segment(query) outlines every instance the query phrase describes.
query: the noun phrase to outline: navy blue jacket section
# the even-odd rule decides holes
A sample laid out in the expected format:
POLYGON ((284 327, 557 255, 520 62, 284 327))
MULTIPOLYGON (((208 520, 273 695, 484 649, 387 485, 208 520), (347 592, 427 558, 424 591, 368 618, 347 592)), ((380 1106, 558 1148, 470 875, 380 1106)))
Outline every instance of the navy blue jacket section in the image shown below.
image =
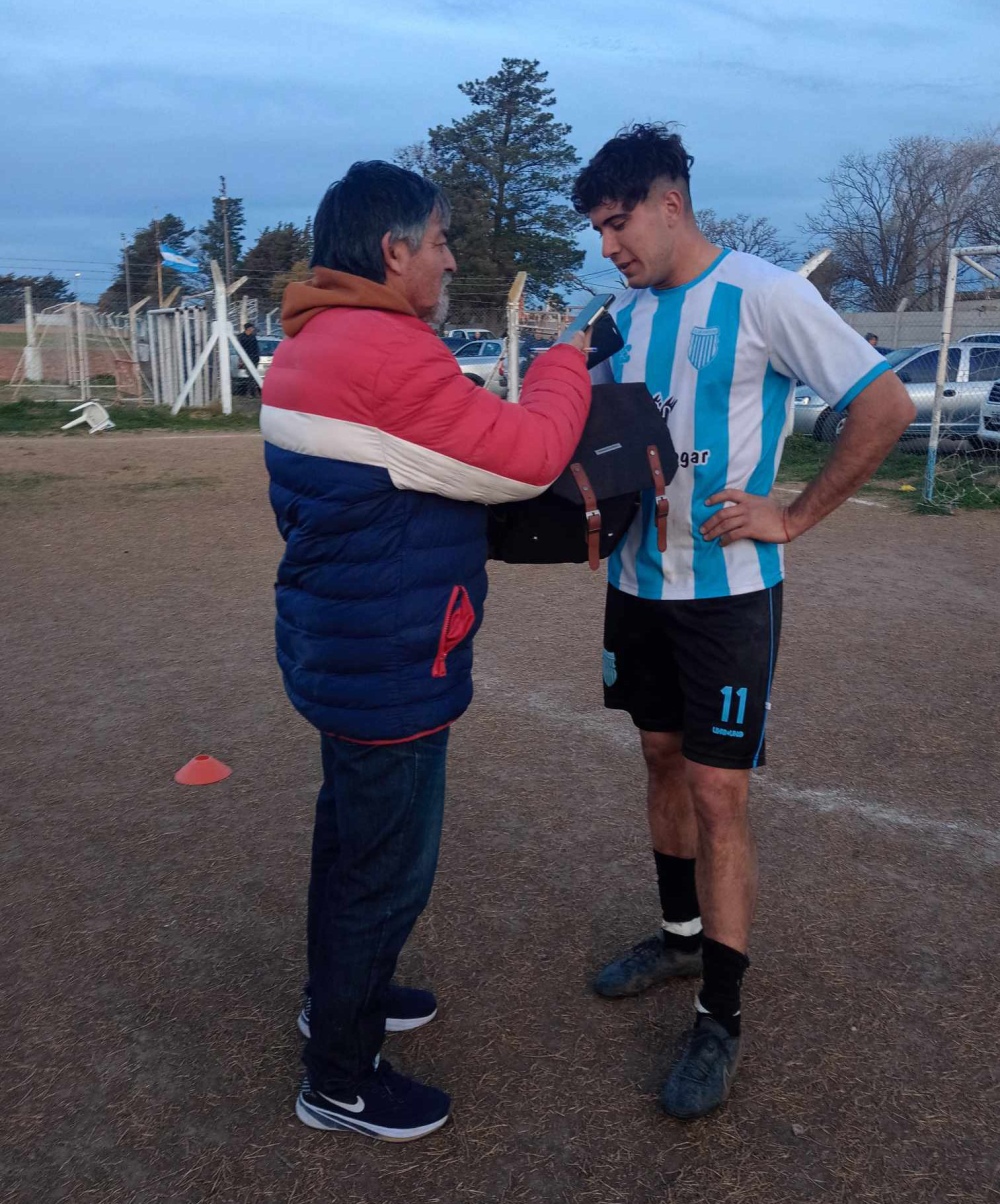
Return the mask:
POLYGON ((465 711, 472 698, 472 644, 486 594, 486 509, 481 505, 393 487, 387 470, 290 451, 265 442, 265 460, 271 478, 270 497, 286 547, 277 578, 277 654, 288 696, 301 714, 323 732, 364 742, 403 741, 450 723, 465 711))

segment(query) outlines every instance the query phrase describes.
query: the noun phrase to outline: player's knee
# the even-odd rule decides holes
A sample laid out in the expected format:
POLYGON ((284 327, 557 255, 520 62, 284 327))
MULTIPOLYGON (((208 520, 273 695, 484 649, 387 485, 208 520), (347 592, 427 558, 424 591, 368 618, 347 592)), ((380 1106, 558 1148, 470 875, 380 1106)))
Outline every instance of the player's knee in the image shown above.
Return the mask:
POLYGON ((679 735, 672 733, 650 733, 642 732, 642 751, 649 775, 656 781, 665 782, 678 775, 683 775, 685 771, 679 735))
POLYGON ((745 829, 748 821, 747 812, 747 793, 745 781, 732 771, 719 770, 714 772, 696 772, 689 775, 689 786, 700 831, 709 839, 727 837, 735 831, 745 829))

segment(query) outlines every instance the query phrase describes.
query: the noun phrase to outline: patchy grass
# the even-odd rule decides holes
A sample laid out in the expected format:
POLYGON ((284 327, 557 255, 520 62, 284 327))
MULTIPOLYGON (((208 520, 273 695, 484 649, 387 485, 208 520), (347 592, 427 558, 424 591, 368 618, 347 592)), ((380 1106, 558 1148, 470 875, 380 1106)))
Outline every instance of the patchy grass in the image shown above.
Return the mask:
MULTIPOLYGON (((992 450, 967 451, 962 450, 938 454, 934 503, 927 503, 922 497, 927 461, 927 453, 896 450, 889 455, 862 492, 871 493, 901 492, 919 513, 946 514, 955 509, 1000 509, 1000 453, 992 450)), ((808 481, 820 471, 832 451, 831 445, 820 443, 809 436, 793 435, 787 440, 778 479, 779 483, 808 481)))
POLYGON ((30 491, 68 479, 64 474, 40 472, 1 472, 0 477, 0 494, 18 494, 30 491))
MULTIPOLYGON (((821 443, 807 435, 791 435, 786 442, 778 479, 778 483, 809 481, 822 469, 831 454, 832 445, 821 443)), ((899 484, 915 484, 923 479, 926 463, 926 454, 894 450, 886 459, 874 475, 868 488, 886 488, 884 483, 899 484)))
MULTIPOLYGON (((256 407, 225 416, 215 409, 184 409, 175 418, 167 407, 107 405, 107 409, 118 431, 159 430, 179 432, 250 430, 258 428, 258 413, 256 407)), ((71 413, 74 402, 22 400, 0 405, 0 435, 32 435, 59 434, 61 425, 79 416, 71 413)), ((88 428, 83 424, 63 434, 69 435, 88 434, 88 428)))

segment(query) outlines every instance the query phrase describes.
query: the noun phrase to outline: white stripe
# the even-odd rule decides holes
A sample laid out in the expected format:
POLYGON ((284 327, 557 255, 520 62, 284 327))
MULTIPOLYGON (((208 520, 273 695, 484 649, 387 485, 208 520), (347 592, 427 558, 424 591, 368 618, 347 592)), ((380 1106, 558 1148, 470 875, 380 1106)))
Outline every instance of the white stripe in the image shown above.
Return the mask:
MULTIPOLYGON (((656 300, 648 290, 635 302, 628 337, 628 343, 631 349, 629 360, 623 365, 621 383, 639 382, 646 383, 646 365, 652 320, 656 310, 656 300)), ((640 509, 633 521, 621 550, 621 570, 619 587, 623 592, 636 595, 638 591, 636 568, 636 554, 642 540, 643 530, 642 513, 640 509)))
MULTIPOLYGON (((754 299, 744 290, 741 302, 732 387, 730 391, 728 423, 729 459, 726 488, 744 491, 761 458, 763 428, 763 387, 767 364, 766 348, 760 334, 751 327, 748 310, 754 299)), ((752 541, 743 539, 723 548, 731 595, 762 590, 764 586, 756 545, 752 541)))
POLYGON ((495 474, 365 425, 327 417, 264 405, 261 409, 261 431, 265 439, 283 449, 309 455, 387 469, 396 488, 435 494, 459 500, 489 504, 526 499, 540 495, 552 483, 533 485, 495 474))
POLYGON ((694 919, 686 922, 671 922, 664 920, 660 923, 663 931, 681 937, 688 937, 697 935, 702 932, 702 922, 699 916, 694 919))

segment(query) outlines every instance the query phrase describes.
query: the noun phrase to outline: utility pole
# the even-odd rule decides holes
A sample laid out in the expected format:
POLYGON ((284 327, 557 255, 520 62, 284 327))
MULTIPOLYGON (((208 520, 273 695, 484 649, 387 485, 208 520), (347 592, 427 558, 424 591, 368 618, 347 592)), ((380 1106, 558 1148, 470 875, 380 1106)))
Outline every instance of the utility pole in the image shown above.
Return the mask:
POLYGON ((157 283, 158 304, 158 308, 163 309, 162 257, 160 247, 160 230, 158 217, 154 217, 154 229, 157 283))
POLYGON ((124 232, 121 235, 123 250, 123 259, 126 293, 126 303, 127 311, 131 311, 132 305, 132 298, 130 272, 129 247, 124 232))
POLYGON ((232 266, 228 214, 228 199, 225 176, 220 176, 220 198, 222 213, 224 252, 224 268, 226 289, 230 287, 232 266))

